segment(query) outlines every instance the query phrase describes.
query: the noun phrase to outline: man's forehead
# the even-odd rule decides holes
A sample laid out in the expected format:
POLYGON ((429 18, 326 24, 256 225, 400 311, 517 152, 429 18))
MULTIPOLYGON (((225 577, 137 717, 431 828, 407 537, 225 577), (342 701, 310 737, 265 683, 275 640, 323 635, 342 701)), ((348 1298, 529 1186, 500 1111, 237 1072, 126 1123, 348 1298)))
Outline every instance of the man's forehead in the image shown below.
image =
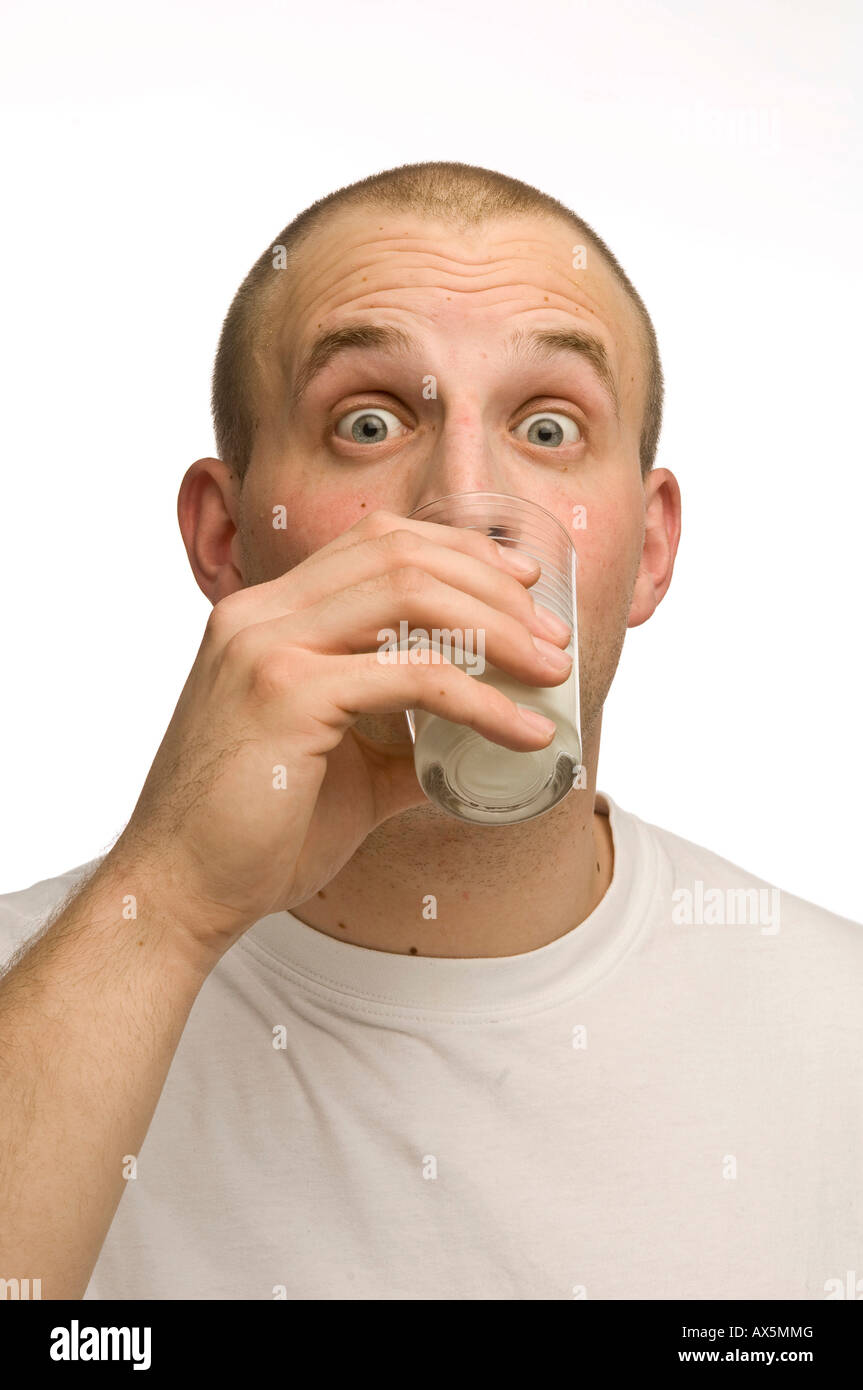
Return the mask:
POLYGON ((564 219, 523 216, 498 218, 476 227, 457 228, 442 220, 386 210, 336 213, 302 241, 284 274, 285 286, 277 280, 271 302, 274 327, 291 318, 295 332, 302 312, 332 300, 382 289, 434 288, 437 281, 450 292, 476 292, 484 283, 509 282, 561 291, 572 290, 624 318, 631 304, 600 252, 581 236, 577 227, 564 219))
POLYGON ((538 250, 543 257, 554 256, 569 261, 572 246, 578 241, 577 229, 562 218, 518 215, 495 217, 473 226, 460 225, 442 217, 424 216, 410 212, 397 213, 389 210, 344 210, 334 214, 304 240, 300 249, 300 258, 310 264, 317 258, 326 259, 335 251, 338 256, 355 254, 361 256, 371 247, 380 252, 424 249, 431 258, 442 258, 479 266, 494 259, 509 257, 520 244, 525 251, 538 250))
POLYGON ((621 373, 643 375, 636 346, 642 336, 633 304, 598 250, 567 219, 526 216, 500 217, 476 227, 457 228, 444 221, 388 210, 342 211, 326 221, 303 242, 285 270, 278 273, 265 313, 265 329, 259 342, 272 366, 271 349, 290 376, 319 332, 349 321, 353 314, 370 309, 405 308, 442 296, 466 314, 494 313, 497 320, 510 316, 515 324, 526 307, 563 311, 604 337, 621 373), (517 286, 517 300, 500 300, 507 285, 517 286))

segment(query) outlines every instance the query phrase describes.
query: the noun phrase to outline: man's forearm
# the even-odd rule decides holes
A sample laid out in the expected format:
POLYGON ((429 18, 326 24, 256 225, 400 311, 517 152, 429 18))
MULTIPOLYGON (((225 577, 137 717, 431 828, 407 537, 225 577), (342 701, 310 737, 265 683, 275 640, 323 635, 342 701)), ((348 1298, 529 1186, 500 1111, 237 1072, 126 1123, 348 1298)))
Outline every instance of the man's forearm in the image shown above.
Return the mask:
POLYGON ((142 1144, 187 1018, 208 971, 177 927, 170 896, 142 866, 112 851, 60 914, 0 979, 0 1278, 41 1279, 43 1299, 82 1297, 124 1190, 125 1175, 142 1144))

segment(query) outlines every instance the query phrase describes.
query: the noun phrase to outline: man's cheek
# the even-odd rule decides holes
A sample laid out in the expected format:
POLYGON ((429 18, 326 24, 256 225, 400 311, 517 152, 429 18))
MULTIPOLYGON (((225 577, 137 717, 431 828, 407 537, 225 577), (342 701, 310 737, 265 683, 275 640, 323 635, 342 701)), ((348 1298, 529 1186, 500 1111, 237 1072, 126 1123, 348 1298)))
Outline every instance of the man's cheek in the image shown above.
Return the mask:
POLYGON ((580 634, 595 641, 613 638, 621 624, 625 624, 638 565, 637 540, 628 533, 628 529, 608 518, 602 528, 572 535, 577 556, 576 579, 577 603, 580 634))
POLYGON ((286 572, 332 541, 358 520, 350 503, 323 506, 317 500, 280 493, 277 487, 256 506, 252 527, 252 546, 269 574, 274 576, 286 572))
MULTIPOLYGON (((318 550, 346 532, 375 510, 387 506, 386 502, 365 495, 356 490, 346 493, 323 492, 319 487, 310 492, 305 492, 297 498, 293 513, 293 541, 302 547, 304 558, 318 550)), ((397 510, 390 505, 389 510, 397 510)))

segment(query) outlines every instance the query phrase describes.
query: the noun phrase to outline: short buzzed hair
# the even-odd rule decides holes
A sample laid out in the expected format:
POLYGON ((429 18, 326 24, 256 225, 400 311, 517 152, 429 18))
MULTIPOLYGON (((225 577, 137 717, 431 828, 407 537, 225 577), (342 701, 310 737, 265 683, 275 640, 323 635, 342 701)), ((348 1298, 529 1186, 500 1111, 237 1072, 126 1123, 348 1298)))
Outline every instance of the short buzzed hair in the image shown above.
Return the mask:
POLYGON ((248 471, 260 417, 261 383, 260 371, 267 343, 260 339, 270 292, 286 266, 295 261, 301 246, 333 215, 344 210, 389 210, 442 220, 461 232, 501 218, 529 215, 569 222, 581 240, 598 251, 635 308, 642 333, 647 375, 645 405, 639 447, 642 476, 653 466, 661 426, 664 382, 655 331, 643 301, 609 248, 587 223, 559 201, 522 181, 485 168, 456 162, 425 162, 397 166, 348 185, 314 202, 283 229, 261 254, 237 291, 223 323, 213 370, 211 405, 218 454, 242 483, 248 471), (274 265, 274 247, 285 248, 281 266, 274 265))

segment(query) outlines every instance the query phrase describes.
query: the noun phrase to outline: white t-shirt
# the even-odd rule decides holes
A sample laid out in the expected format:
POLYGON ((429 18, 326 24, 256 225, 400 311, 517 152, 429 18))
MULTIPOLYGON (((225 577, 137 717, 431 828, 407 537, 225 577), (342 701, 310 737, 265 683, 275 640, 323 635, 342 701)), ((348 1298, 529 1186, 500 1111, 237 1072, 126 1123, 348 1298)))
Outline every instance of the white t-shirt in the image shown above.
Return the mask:
MULTIPOLYGON (((614 877, 601 903, 585 921, 546 947, 508 958, 442 959, 374 951, 336 940, 282 912, 260 920, 218 963, 195 1001, 156 1111, 84 1298, 91 1299, 373 1299, 377 1300, 808 1299, 863 1295, 863 927, 784 893, 719 857, 634 816, 600 793, 596 809, 609 815, 615 850, 614 877)), ((36 929, 93 862, 0 898, 0 961, 36 929)))

